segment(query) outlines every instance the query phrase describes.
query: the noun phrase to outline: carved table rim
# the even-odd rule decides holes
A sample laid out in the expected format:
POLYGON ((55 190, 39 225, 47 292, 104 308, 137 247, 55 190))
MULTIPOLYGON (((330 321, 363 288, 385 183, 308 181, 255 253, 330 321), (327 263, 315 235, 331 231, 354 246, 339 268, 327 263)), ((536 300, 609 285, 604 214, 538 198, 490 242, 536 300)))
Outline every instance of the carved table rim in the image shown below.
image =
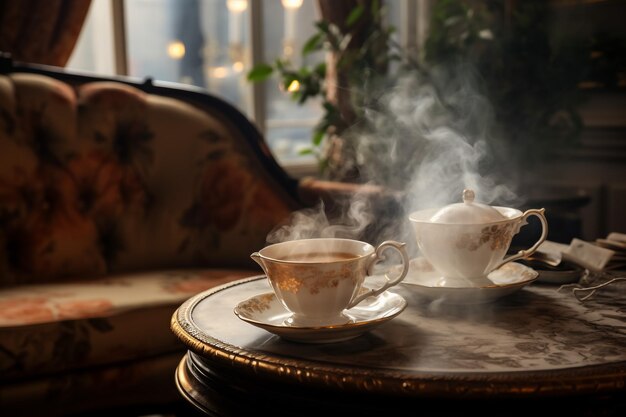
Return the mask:
POLYGON ((219 286, 191 297, 178 308, 171 318, 171 330, 192 352, 200 356, 203 361, 231 369, 244 375, 266 378, 285 383, 300 383, 312 387, 346 391, 376 393, 401 396, 424 396, 444 398, 480 398, 493 397, 532 398, 610 393, 626 389, 626 362, 579 367, 568 369, 503 372, 409 372, 332 364, 274 356, 260 352, 252 352, 227 343, 202 332, 193 325, 191 314, 194 307, 204 299, 228 288, 263 278, 262 274, 219 286))

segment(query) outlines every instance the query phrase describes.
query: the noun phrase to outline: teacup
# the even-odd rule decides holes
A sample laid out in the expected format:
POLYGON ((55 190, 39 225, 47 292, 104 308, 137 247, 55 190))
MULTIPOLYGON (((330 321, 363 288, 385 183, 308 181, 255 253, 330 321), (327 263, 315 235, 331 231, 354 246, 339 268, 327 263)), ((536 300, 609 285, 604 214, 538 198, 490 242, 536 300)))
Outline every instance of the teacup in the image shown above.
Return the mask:
POLYGON ((453 204, 439 209, 427 209, 414 212, 409 215, 409 219, 412 223, 420 252, 438 273, 442 276, 439 285, 453 287, 476 287, 494 285, 486 276, 492 271, 511 261, 530 256, 546 240, 548 229, 543 209, 531 209, 524 212, 514 208, 491 206, 474 202, 474 191, 464 190, 462 203, 453 204), (513 237, 527 222, 529 216, 538 216, 542 226, 542 232, 537 242, 528 249, 506 257, 513 237))
POLYGON ((263 269, 276 296, 286 309, 292 313, 286 324, 302 326, 319 326, 343 324, 350 320, 343 312, 353 307, 369 297, 378 295, 403 280, 409 270, 409 261, 404 242, 386 241, 375 247, 365 242, 356 240, 335 238, 317 238, 288 241, 267 246, 251 256, 263 269), (374 266, 384 259, 383 252, 391 248, 399 253, 402 265, 398 267, 399 273, 392 277, 385 275, 385 282, 380 286, 373 289, 365 288, 364 284, 367 276, 372 275, 374 266))

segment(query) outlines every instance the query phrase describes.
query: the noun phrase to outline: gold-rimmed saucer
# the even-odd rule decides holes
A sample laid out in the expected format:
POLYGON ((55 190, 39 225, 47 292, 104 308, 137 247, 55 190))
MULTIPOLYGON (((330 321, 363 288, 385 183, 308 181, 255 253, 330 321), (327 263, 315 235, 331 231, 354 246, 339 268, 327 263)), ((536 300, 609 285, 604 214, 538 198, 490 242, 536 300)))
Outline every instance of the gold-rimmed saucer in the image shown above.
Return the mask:
POLYGON ((239 303, 234 309, 235 315, 242 320, 275 334, 287 340, 305 343, 326 343, 346 341, 354 338, 394 318, 406 308, 408 302, 401 296, 388 290, 379 295, 366 299, 353 308, 344 311, 344 315, 348 317, 349 321, 343 324, 312 326, 301 326, 289 324, 288 319, 291 314, 280 302, 272 291, 251 297, 239 303))
POLYGON ((490 283, 486 285, 461 287, 453 287, 442 285, 443 279, 424 258, 416 258, 411 260, 409 272, 403 282, 419 295, 434 301, 439 301, 451 304, 481 304, 491 302, 508 295, 535 281, 538 276, 538 272, 529 267, 517 262, 510 262, 491 272, 487 277, 490 283))

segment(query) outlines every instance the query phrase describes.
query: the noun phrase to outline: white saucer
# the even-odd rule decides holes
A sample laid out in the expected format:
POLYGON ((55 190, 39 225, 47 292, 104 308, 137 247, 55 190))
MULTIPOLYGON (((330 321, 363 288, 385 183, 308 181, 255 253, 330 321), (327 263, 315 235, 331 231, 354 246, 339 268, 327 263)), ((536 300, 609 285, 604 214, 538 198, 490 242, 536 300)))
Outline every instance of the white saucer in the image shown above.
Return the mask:
POLYGON ((234 313, 242 320, 273 333, 287 340, 308 343, 324 343, 345 341, 354 338, 395 317, 406 308, 407 302, 401 295, 386 291, 378 296, 367 298, 356 306, 343 312, 351 320, 347 323, 336 325, 307 327, 288 324, 287 320, 291 315, 278 300, 273 292, 256 295, 241 302, 234 308, 234 313))
POLYGON ((423 257, 411 260, 409 272, 402 282, 409 285, 418 294, 432 300, 438 300, 451 304, 481 304, 490 302, 514 292, 531 283, 537 279, 538 273, 531 268, 516 262, 510 262, 491 272, 487 277, 493 284, 489 285, 473 287, 451 287, 441 286, 442 278, 423 257))

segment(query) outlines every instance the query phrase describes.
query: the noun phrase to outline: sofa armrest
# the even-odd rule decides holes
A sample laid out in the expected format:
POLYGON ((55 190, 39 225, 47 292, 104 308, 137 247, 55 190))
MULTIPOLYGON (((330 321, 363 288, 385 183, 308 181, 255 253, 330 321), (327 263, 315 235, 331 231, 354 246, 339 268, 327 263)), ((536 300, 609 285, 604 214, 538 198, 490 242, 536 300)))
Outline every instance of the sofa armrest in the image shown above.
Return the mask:
POLYGON ((378 204, 402 204, 405 197, 404 193, 389 189, 383 186, 371 184, 362 184, 334 181, 322 180, 311 177, 303 177, 298 184, 298 193, 301 200, 307 206, 316 204, 321 201, 325 204, 332 205, 345 201, 349 201, 356 198, 362 198, 370 200, 378 204))

